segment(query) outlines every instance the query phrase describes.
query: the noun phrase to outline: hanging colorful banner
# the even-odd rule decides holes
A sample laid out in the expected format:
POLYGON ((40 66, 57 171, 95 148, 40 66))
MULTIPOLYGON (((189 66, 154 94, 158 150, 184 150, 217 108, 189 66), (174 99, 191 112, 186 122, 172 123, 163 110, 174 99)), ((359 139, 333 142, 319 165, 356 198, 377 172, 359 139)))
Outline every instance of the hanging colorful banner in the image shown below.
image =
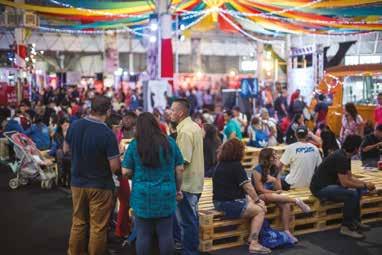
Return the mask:
POLYGON ((119 67, 119 55, 117 43, 117 33, 113 32, 109 32, 111 33, 106 33, 104 37, 105 48, 104 53, 104 69, 105 73, 110 74, 114 74, 114 73, 119 67))

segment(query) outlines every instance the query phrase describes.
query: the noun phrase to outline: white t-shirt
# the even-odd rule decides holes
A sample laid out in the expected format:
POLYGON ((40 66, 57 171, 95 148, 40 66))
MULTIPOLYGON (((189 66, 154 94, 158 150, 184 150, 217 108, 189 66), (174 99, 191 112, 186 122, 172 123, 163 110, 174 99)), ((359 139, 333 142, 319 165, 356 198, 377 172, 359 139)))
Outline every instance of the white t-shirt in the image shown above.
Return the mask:
POLYGON ((287 146, 280 160, 282 164, 286 165, 290 165, 290 173, 286 177, 285 181, 293 187, 291 188, 309 187, 313 175, 316 168, 322 161, 319 151, 317 147, 309 143, 296 142, 287 146))

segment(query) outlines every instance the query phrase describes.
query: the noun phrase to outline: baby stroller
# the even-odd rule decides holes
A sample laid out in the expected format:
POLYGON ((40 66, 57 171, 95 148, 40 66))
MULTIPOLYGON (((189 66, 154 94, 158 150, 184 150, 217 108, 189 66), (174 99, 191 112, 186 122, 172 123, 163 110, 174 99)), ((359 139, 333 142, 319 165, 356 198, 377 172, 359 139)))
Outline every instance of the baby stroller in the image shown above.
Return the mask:
POLYGON ((57 166, 48 160, 45 160, 42 156, 41 152, 37 148, 34 142, 27 136, 21 133, 17 132, 8 132, 3 134, 8 140, 13 147, 15 154, 16 160, 12 163, 8 164, 12 170, 16 174, 15 178, 10 179, 9 184, 10 189, 17 189, 21 185, 23 186, 28 184, 28 182, 32 181, 37 180, 41 181, 41 188, 46 189, 51 189, 54 182, 57 184, 57 166))

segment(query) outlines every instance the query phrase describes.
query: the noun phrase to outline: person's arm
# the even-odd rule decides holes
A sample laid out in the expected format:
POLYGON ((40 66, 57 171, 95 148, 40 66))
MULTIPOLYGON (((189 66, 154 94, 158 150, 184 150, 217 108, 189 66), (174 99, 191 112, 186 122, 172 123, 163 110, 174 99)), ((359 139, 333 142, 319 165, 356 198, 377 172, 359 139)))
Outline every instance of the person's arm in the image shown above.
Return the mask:
POLYGON ((310 130, 308 134, 308 135, 311 140, 320 147, 322 146, 322 139, 318 136, 314 135, 310 130))
POLYGON ((382 147, 382 142, 379 142, 379 143, 373 145, 369 145, 363 147, 363 149, 361 145, 361 148, 362 152, 367 152, 372 150, 377 149, 382 147))
POLYGON ((246 193, 255 203, 260 200, 260 199, 253 186, 248 179, 248 182, 244 183, 242 186, 243 189, 246 193))
POLYGON ((337 174, 341 185, 342 186, 346 188, 355 188, 360 189, 365 188, 369 190, 370 191, 375 189, 375 185, 373 183, 369 182, 365 182, 355 178, 351 175, 350 171, 349 171, 345 173, 339 173, 337 174))
POLYGON ((237 137, 235 132, 231 132, 229 136, 229 139, 233 139, 237 137))
POLYGON ((113 174, 117 174, 116 173, 121 171, 121 165, 119 149, 116 137, 115 137, 114 133, 110 132, 110 133, 106 138, 106 151, 110 169, 113 174))
POLYGON ((132 178, 134 172, 135 164, 133 155, 134 151, 133 152, 133 147, 135 147, 132 143, 128 148, 123 158, 121 166, 122 168, 121 172, 123 177, 132 178))
POLYGON ((181 132, 177 134, 177 138, 176 142, 179 149, 182 155, 184 160, 184 164, 186 165, 190 163, 191 163, 193 153, 192 150, 193 146, 192 139, 191 135, 185 132, 181 132))
POLYGON ((258 192, 262 194, 270 193, 274 193, 274 191, 266 189, 263 184, 261 180, 262 178, 261 174, 259 172, 255 171, 254 172, 255 186, 255 190, 258 192))

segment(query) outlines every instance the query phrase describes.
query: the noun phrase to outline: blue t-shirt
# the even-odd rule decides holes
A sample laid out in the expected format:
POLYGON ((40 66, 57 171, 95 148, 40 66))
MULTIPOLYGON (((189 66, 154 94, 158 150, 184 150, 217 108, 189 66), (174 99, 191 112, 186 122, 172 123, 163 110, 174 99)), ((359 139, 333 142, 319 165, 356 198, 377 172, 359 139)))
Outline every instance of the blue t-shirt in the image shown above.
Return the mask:
POLYGON ((119 157, 119 150, 117 141, 115 136, 111 129, 107 127, 105 123, 89 118, 84 118, 75 122, 70 126, 65 139, 70 147, 72 157, 71 182, 71 186, 85 188, 114 189, 114 183, 112 177, 112 173, 109 164, 109 160, 114 158, 119 157))
MULTIPOLYGON (((266 182, 264 183, 263 184, 264 188, 268 190, 274 190, 274 186, 272 182, 266 182)), ((270 176, 277 178, 278 174, 278 172, 272 167, 269 173, 270 176)), ((257 165, 254 170, 260 174, 261 176, 263 173, 263 167, 261 165, 257 165)), ((255 183, 254 175, 252 175, 252 182, 255 187, 255 183)), ((262 180, 257 180, 260 181, 262 180)))
POLYGON ((7 123, 5 127, 4 132, 7 132, 16 131, 20 133, 23 133, 24 131, 22 127, 19 123, 19 122, 12 118, 13 119, 10 119, 7 123))
POLYGON ((163 151, 161 151, 160 159, 161 167, 153 169, 143 166, 137 149, 137 141, 133 140, 130 144, 125 154, 122 164, 123 168, 131 169, 133 171, 132 184, 132 191, 130 199, 131 206, 136 216, 144 218, 152 218, 167 217, 175 213, 176 205, 176 190, 175 167, 184 164, 184 159, 174 139, 169 137, 170 148, 171 154, 168 163, 165 159, 163 151))
POLYGON ((29 136, 33 141, 36 145, 36 147, 40 150, 46 150, 50 148, 50 141, 49 128, 44 124, 36 125, 38 124, 33 124, 29 129, 25 131, 25 135, 29 136))

